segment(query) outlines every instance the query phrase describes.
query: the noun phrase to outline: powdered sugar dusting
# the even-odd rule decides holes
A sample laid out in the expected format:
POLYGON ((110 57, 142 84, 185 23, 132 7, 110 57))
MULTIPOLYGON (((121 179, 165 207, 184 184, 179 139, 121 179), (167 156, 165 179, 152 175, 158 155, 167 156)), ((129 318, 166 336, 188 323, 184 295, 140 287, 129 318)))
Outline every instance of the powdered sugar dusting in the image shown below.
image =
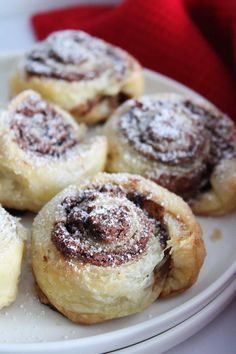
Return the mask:
POLYGON ((153 167, 152 171, 149 169, 146 176, 156 181, 165 187, 187 199, 194 196, 201 190, 209 188, 209 183, 210 176, 216 165, 223 159, 229 159, 236 156, 236 129, 232 121, 218 110, 211 106, 206 106, 182 96, 163 97, 153 96, 144 96, 136 100, 131 100, 124 105, 123 114, 117 118, 117 124, 123 138, 142 157, 146 158, 153 167))
POLYGON ((60 221, 55 224, 52 233, 52 240, 56 246, 64 255, 97 265, 104 266, 113 266, 128 262, 136 258, 145 251, 148 242, 150 238, 158 236, 162 245, 167 236, 158 219, 153 218, 141 205, 140 198, 127 192, 124 188, 110 183, 102 185, 98 184, 84 190, 73 197, 69 197, 64 200, 62 204, 65 210, 66 220, 60 221))
POLYGON ((145 96, 137 100, 133 100, 132 107, 120 117, 119 126, 123 134, 134 147, 138 151, 151 159, 160 161, 168 164, 175 165, 182 163, 188 163, 204 150, 205 145, 204 142, 208 135, 204 128, 204 121, 190 116, 189 115, 184 104, 175 100, 163 100, 145 96))
POLYGON ((28 53, 25 64, 26 73, 33 75, 51 77, 70 81, 91 80, 104 74, 108 75, 110 79, 119 81, 125 76, 131 65, 132 59, 124 51, 90 35, 81 31, 66 30, 53 33, 45 41, 38 44, 32 51, 28 53))
POLYGON ((1 234, 5 233, 6 234, 16 235, 16 222, 15 220, 5 209, 0 206, 0 230, 1 234))
POLYGON ((10 127, 13 138, 22 149, 26 151, 31 152, 41 157, 47 155, 54 157, 59 157, 78 144, 78 139, 74 127, 62 117, 60 113, 52 106, 41 98, 39 94, 29 91, 11 114, 10 119, 10 127))

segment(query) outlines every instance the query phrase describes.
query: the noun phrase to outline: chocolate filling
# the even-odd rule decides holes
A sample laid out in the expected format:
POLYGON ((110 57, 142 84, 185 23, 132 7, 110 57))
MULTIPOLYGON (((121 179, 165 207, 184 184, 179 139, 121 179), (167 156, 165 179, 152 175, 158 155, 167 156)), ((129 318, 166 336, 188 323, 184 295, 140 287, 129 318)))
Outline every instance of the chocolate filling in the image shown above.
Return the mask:
MULTIPOLYGON (((112 111, 114 110, 120 105, 130 98, 130 97, 125 94, 121 92, 114 96, 102 95, 104 96, 98 96, 92 99, 87 100, 87 102, 81 104, 72 109, 71 112, 73 114, 77 114, 81 116, 84 116, 91 112, 94 107, 98 104, 103 102, 106 101, 106 102, 112 111)), ((104 119, 106 118, 105 116, 104 119)))
POLYGON ((153 171, 147 171, 147 176, 170 190, 182 196, 187 200, 195 196, 200 192, 210 188, 210 177, 215 166, 222 158, 231 158, 236 156, 236 130, 232 121, 216 109, 207 109, 195 103, 188 99, 180 98, 162 100, 151 97, 145 97, 141 99, 134 101, 129 110, 122 115, 118 123, 119 128, 123 136, 136 151, 146 158, 158 164, 156 168, 154 164, 153 171))
POLYGON ((235 125, 231 119, 216 109, 212 108, 212 110, 206 108, 196 104, 190 100, 187 100, 184 102, 189 111, 200 119, 203 119, 205 123, 205 129, 209 132, 210 142, 210 158, 208 159, 208 163, 214 166, 222 159, 227 158, 232 158, 236 156, 236 129, 235 125))
POLYGON ((55 157, 59 157, 79 143, 73 126, 65 122, 63 118, 53 107, 45 101, 37 94, 33 94, 25 98, 25 99, 16 109, 13 114, 11 119, 10 128, 14 135, 14 139, 19 146, 26 151, 30 151, 39 155, 49 155, 55 157))
POLYGON ((52 241, 58 250, 66 257, 71 257, 78 260, 105 267, 110 266, 120 265, 135 259, 142 253, 145 252, 149 239, 153 237, 158 238, 163 250, 167 244, 168 234, 163 222, 162 213, 162 209, 144 196, 128 192, 123 188, 116 185, 110 184, 101 185, 97 184, 80 192, 75 197, 67 197, 62 203, 66 216, 65 220, 55 223, 51 235, 52 241))
POLYGON ((68 30, 55 33, 49 36, 44 42, 40 43, 27 55, 25 63, 25 70, 29 76, 40 76, 66 80, 70 82, 84 80, 88 81, 99 77, 106 71, 108 76, 112 77, 119 81, 124 77, 128 68, 132 66, 132 60, 128 57, 124 51, 105 42, 89 35, 81 31, 76 31, 68 30))

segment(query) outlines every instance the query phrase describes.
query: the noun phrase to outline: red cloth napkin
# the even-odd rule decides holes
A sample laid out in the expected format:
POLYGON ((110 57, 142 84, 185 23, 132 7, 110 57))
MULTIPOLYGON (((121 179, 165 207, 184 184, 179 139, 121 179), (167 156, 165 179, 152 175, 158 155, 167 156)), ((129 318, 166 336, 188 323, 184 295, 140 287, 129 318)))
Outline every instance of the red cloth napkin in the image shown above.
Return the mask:
POLYGON ((43 39, 52 31, 69 28, 84 30, 93 35, 100 37, 125 49, 135 56, 143 65, 173 78, 181 82, 199 92, 236 120, 236 103, 235 65, 234 54, 236 58, 236 0, 126 0, 117 6, 79 6, 67 9, 54 10, 46 13, 35 14, 32 18, 32 25, 38 39, 43 39))

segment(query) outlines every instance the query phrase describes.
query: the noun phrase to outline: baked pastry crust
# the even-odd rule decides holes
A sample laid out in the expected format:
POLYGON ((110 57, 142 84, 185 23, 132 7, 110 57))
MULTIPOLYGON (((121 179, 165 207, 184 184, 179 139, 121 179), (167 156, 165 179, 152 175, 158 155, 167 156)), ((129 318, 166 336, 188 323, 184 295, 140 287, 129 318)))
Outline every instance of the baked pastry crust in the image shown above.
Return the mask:
POLYGON ((24 241, 27 235, 26 231, 20 223, 17 218, 13 217, 0 206, 0 222, 1 226, 0 239, 0 309, 12 303, 16 298, 18 282, 21 270, 22 256, 23 258, 24 241))
POLYGON ((9 105, 7 109, 0 112, 0 127, 1 131, 0 140, 0 201, 5 207, 19 209, 37 211, 49 200, 62 189, 80 179, 103 170, 105 165, 107 150, 107 142, 105 137, 87 137, 85 126, 76 124, 73 118, 66 112, 55 106, 44 101, 38 93, 28 90, 17 96, 9 105))
POLYGON ((142 311, 160 296, 164 297, 184 291, 196 281, 205 256, 205 250, 200 227, 187 204, 179 197, 154 183, 139 176, 127 174, 112 174, 101 173, 82 183, 67 188, 45 205, 34 220, 31 249, 31 259, 34 275, 39 291, 39 297, 42 302, 51 305, 74 322, 88 324, 96 323, 142 311))
POLYGON ((195 200, 191 201, 191 206, 194 212, 199 215, 216 216, 220 216, 230 212, 236 209, 236 157, 231 159, 225 159, 219 162, 219 163, 215 168, 211 176, 210 181, 212 187, 211 190, 201 194, 195 200))
POLYGON ((12 77, 11 82, 11 92, 14 95, 26 89, 32 89, 38 92, 46 99, 57 104, 72 114, 79 122, 83 122, 87 124, 93 124, 108 118, 112 112, 123 100, 140 95, 143 91, 143 78, 141 66, 133 57, 123 50, 85 33, 81 31, 66 30, 53 33, 44 41, 37 44, 22 60, 12 77))
POLYGON ((184 198, 189 203, 196 214, 207 215, 222 215, 236 208, 236 127, 232 121, 215 107, 202 101, 175 94, 159 94, 155 95, 145 96, 138 99, 128 101, 118 108, 109 121, 105 124, 104 133, 108 139, 109 150, 107 166, 107 172, 128 172, 142 175, 149 178, 184 198))

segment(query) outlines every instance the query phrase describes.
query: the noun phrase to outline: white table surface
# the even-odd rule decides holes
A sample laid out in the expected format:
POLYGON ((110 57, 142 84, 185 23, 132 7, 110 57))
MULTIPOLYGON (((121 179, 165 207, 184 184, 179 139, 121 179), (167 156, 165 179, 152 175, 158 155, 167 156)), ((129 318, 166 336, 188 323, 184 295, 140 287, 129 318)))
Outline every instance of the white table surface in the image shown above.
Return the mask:
MULTIPOLYGON (((2 1, 0 9, 0 54, 26 50, 30 47, 35 40, 29 22, 29 17, 31 13, 55 7, 81 3, 116 3, 120 0, 90 0, 85 1, 75 0, 42 0, 38 1, 32 0, 10 0, 8 1, 2 1)), ((206 327, 195 335, 171 350, 165 353, 168 354, 224 354, 236 354, 236 298, 217 318, 206 327)))

